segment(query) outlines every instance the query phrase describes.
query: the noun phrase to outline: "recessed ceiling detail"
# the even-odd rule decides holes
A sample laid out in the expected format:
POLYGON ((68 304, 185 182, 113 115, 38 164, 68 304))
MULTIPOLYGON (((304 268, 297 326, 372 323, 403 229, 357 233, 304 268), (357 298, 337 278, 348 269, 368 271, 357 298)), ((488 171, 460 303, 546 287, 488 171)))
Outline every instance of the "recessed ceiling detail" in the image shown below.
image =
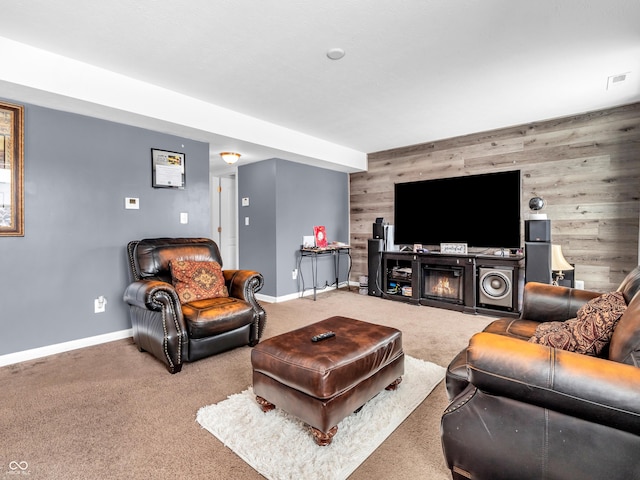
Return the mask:
POLYGON ((339 48, 332 48, 327 51, 327 57, 332 60, 338 60, 344 57, 345 56, 345 52, 343 49, 339 48))

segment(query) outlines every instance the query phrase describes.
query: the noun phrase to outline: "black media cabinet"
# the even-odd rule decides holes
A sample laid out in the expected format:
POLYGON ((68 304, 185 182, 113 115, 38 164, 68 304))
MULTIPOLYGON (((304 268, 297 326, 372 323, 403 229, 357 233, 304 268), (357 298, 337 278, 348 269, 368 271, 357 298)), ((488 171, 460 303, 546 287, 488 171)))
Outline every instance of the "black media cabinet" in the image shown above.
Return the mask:
POLYGON ((501 256, 481 254, 444 254, 436 252, 423 253, 387 251, 382 253, 382 298, 401 301, 413 304, 445 308, 470 313, 497 314, 507 316, 518 316, 521 310, 524 279, 524 255, 501 256))

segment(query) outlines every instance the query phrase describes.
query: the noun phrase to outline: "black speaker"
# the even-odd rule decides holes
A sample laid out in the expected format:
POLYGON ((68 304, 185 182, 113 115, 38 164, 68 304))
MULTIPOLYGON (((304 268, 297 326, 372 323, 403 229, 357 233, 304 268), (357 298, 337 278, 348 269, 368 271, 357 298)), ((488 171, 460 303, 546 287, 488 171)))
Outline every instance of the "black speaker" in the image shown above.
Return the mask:
POLYGON ((383 241, 382 237, 375 239, 368 239, 368 295, 381 297, 382 293, 381 289, 382 285, 382 263, 383 241))
POLYGON ((531 282, 531 281, 549 284, 552 282, 551 273, 551 243, 541 242, 525 242, 525 282, 531 282))
POLYGON ((373 223, 373 239, 384 239, 384 225, 381 223, 373 223))
POLYGON ((550 220, 525 220, 525 242, 551 242, 551 233, 550 220))
POLYGON ((509 309, 513 309, 513 269, 506 267, 479 267, 478 272, 478 303, 485 306, 492 306, 503 307, 509 309))

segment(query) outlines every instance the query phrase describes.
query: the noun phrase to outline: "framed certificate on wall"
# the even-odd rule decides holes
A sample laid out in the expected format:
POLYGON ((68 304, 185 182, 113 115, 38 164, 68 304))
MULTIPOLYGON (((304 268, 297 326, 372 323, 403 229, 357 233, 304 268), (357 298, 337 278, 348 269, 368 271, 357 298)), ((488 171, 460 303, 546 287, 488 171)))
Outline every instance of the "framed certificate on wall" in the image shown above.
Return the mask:
POLYGON ((170 188, 185 189, 185 154, 181 153, 155 149, 151 149, 152 157, 152 186, 155 188, 170 188))

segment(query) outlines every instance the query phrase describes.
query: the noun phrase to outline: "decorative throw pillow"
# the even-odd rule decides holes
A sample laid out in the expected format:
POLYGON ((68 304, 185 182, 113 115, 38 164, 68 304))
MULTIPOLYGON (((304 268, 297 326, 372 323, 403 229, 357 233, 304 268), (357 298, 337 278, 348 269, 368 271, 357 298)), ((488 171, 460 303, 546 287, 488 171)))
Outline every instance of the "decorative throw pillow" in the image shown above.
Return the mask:
POLYGON ((589 301, 578 310, 576 318, 561 322, 546 322, 539 324, 534 334, 529 340, 529 342, 589 355, 598 356, 608 344, 618 321, 626 309, 626 303, 621 291, 604 294, 589 301))
POLYGON ((221 267, 219 263, 212 261, 204 261, 170 260, 169 265, 172 277, 172 281, 182 304, 192 302, 196 300, 223 297, 227 297, 228 293, 221 267))

